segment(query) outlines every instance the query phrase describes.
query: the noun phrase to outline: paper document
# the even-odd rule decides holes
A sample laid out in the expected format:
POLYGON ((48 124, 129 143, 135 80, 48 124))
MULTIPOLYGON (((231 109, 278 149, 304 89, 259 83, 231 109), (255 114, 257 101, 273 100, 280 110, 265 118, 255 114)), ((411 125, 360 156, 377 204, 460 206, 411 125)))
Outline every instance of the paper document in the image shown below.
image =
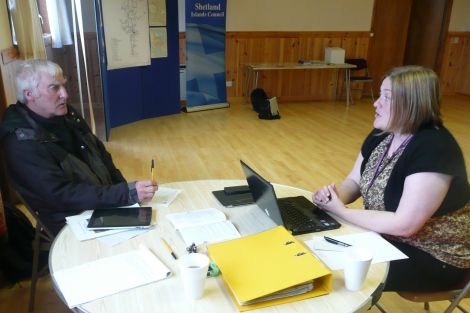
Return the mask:
POLYGON ((167 278, 171 275, 171 271, 147 248, 141 245, 138 250, 133 251, 101 259, 74 267, 58 271, 52 274, 60 289, 69 308, 126 290, 167 278))
POLYGON ((157 205, 165 206, 165 207, 170 205, 172 201, 176 198, 181 191, 180 189, 177 189, 165 187, 159 187, 155 195, 155 200, 157 205))
POLYGON ((240 238, 240 234, 233 224, 227 220, 224 213, 214 208, 208 208, 194 211, 168 214, 166 217, 177 231, 178 231, 187 246, 191 245, 193 243, 199 245, 205 242, 210 243, 219 242, 236 238, 240 238))
MULTIPOLYGON (((373 255, 372 263, 377 263, 395 260, 408 258, 407 256, 375 232, 364 232, 355 234, 335 236, 330 236, 337 240, 347 243, 354 247, 364 247, 371 251, 373 255)), ((339 270, 344 268, 342 254, 350 247, 346 247, 328 242, 321 235, 312 239, 304 242, 331 270, 339 270)))

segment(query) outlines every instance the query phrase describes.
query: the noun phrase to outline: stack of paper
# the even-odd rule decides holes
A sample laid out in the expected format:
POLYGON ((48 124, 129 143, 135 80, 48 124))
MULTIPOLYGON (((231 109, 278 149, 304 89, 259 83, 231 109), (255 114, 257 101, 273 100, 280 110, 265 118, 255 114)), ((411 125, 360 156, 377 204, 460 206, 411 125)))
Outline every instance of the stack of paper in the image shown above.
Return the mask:
POLYGON ((171 271, 149 250, 143 246, 139 246, 139 250, 101 259, 71 268, 54 272, 53 277, 59 286, 69 308, 126 290, 167 278, 171 275, 171 271))
POLYGON ((193 242, 197 245, 203 244, 204 242, 211 243, 232 239, 241 237, 239 233, 235 227, 226 217, 224 213, 214 208, 208 208, 194 211, 168 214, 166 217, 181 236, 187 246, 191 245, 193 242))
POLYGON ((221 270, 223 280, 230 294, 238 308, 243 311, 304 299, 327 294, 332 290, 332 281, 331 272, 306 248, 282 226, 278 227, 253 235, 221 243, 210 245, 208 249, 209 256, 221 270))

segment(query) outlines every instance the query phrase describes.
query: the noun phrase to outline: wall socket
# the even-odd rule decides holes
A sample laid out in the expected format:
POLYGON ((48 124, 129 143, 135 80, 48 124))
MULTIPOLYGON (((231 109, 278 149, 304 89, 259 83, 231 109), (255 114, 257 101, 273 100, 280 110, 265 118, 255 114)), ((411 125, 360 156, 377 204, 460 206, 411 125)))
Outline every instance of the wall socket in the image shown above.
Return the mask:
POLYGON ((232 81, 226 81, 226 87, 232 87, 233 84, 232 81))

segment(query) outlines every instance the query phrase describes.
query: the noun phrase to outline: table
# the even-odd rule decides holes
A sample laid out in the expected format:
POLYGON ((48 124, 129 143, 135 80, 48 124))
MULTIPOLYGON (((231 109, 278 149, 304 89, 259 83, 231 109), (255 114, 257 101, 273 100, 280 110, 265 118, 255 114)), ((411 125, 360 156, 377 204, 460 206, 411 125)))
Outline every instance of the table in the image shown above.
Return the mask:
MULTIPOLYGON (((109 296, 80 306, 74 311, 99 313, 109 312, 118 313, 143 312, 194 313, 239 312, 226 291, 220 277, 207 279, 203 298, 196 301, 185 300, 183 288, 176 262, 165 248, 159 238, 164 237, 173 248, 177 256, 184 255, 186 248, 183 241, 165 218, 166 213, 179 212, 211 207, 217 208, 224 212, 237 228, 242 236, 254 233, 273 226, 273 222, 254 205, 231 208, 224 208, 210 192, 228 186, 247 184, 245 180, 201 180, 193 181, 169 183, 161 186, 176 188, 183 190, 169 207, 156 206, 150 203, 156 212, 156 227, 142 235, 113 247, 109 247, 96 240, 77 241, 68 225, 64 227, 53 242, 49 257, 49 266, 51 274, 56 271, 135 249, 142 243, 158 256, 173 272, 173 276, 167 279, 109 296)), ((352 292, 345 290, 342 271, 333 271, 333 290, 330 294, 305 300, 252 311, 265 313, 278 312, 315 312, 330 313, 353 312, 367 304, 372 293, 386 277, 389 263, 372 264, 362 291, 352 292)), ((297 237, 302 240, 308 240, 320 235, 338 235, 363 231, 338 219, 343 225, 340 229, 318 233, 306 234, 297 237)), ((289 186, 273 184, 278 197, 302 195, 310 199, 310 192, 289 186)), ((61 287, 53 280, 54 286, 59 295, 61 287)))
POLYGON ((338 80, 338 69, 345 69, 346 101, 349 107, 350 80, 350 69, 356 68, 356 65, 346 63, 338 64, 327 63, 319 61, 318 62, 308 63, 298 63, 262 64, 246 64, 247 72, 245 84, 245 89, 247 92, 247 98, 250 92, 247 91, 257 88, 258 84, 259 72, 261 71, 274 70, 316 70, 327 69, 334 70, 336 76, 334 90, 335 90, 334 99, 336 100, 338 80))

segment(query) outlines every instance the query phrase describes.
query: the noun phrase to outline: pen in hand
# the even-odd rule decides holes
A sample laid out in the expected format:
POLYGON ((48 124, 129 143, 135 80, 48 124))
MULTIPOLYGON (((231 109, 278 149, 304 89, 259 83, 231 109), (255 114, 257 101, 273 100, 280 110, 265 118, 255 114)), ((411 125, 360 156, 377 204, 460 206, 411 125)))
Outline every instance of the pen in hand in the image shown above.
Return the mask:
POLYGON ((152 159, 151 162, 151 178, 152 182, 156 181, 154 179, 154 171, 155 167, 154 163, 154 159, 152 159))
POLYGON ((177 257, 174 252, 170 246, 166 241, 165 239, 161 238, 162 243, 163 243, 172 256, 176 261, 177 257))
POLYGON ((333 244, 342 246, 346 247, 350 247, 352 245, 329 237, 325 236, 324 235, 324 239, 328 242, 333 244))

